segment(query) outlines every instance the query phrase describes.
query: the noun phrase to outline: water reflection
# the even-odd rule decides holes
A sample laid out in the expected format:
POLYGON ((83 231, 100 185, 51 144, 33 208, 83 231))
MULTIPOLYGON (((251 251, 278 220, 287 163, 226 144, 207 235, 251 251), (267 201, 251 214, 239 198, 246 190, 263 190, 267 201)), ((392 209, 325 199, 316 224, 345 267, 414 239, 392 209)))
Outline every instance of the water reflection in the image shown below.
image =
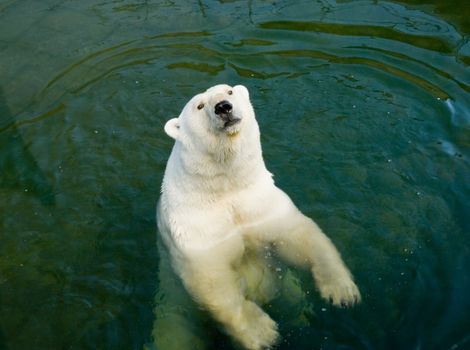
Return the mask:
POLYGON ((400 0, 401 4, 402 3, 427 6, 431 5, 435 13, 447 19, 450 19, 451 22, 456 23, 462 32, 466 33, 470 33, 470 8, 467 6, 461 6, 462 4, 460 0, 449 0, 445 1, 435 0, 400 0))
MULTIPOLYGON (((3 331, 3 327, 0 327, 0 348, 5 350, 9 350, 9 348, 7 344, 7 340, 6 336, 5 336, 3 331)), ((2 303, 1 292, 0 295, 0 306, 2 303)))
POLYGON ((52 205, 54 202, 54 194, 50 179, 40 167, 31 152, 28 145, 24 142, 23 138, 17 128, 16 120, 11 114, 0 87, 0 187, 8 189, 14 189, 18 191, 37 196, 43 204, 52 205))

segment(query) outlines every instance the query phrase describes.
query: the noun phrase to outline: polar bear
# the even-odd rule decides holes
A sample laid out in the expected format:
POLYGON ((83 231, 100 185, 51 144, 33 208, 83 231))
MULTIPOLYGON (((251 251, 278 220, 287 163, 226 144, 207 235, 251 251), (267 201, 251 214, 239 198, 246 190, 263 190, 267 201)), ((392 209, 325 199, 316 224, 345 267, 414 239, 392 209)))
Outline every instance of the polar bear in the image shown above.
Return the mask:
MULTIPOLYGON (((334 245, 314 222, 300 212, 288 196, 276 186, 263 161, 259 129, 251 103, 248 90, 243 86, 217 85, 195 96, 186 104, 178 118, 170 119, 164 127, 165 132, 175 140, 163 179, 161 196, 157 206, 157 223, 161 242, 160 251, 162 256, 167 256, 174 270, 189 294, 201 308, 207 311, 235 341, 250 350, 266 349, 274 345, 279 336, 276 324, 249 295, 250 281, 264 275, 262 255, 256 253, 269 247, 289 263, 310 269, 320 295, 337 306, 349 306, 361 301, 360 293, 334 245)), ((157 327, 165 327, 164 321, 157 324, 154 334, 158 349, 166 350, 162 337, 172 337, 157 327)), ((175 327, 192 327, 185 323, 174 321, 175 327)), ((197 341, 189 340, 193 348, 198 348, 197 341)), ((165 286, 160 276, 161 289, 165 286)), ((176 292, 168 290, 169 297, 176 292)))

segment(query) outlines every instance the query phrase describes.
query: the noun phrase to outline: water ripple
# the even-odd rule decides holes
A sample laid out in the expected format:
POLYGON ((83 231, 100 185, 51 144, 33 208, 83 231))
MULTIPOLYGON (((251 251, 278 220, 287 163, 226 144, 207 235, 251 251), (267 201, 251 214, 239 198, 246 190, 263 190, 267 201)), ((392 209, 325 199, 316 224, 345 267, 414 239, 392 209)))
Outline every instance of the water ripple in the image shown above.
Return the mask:
POLYGON ((285 30, 305 32, 312 32, 332 34, 344 36, 370 37, 379 38, 390 39, 412 45, 414 46, 444 53, 449 53, 453 52, 453 46, 446 41, 439 38, 421 35, 404 33, 393 28, 373 25, 358 25, 333 23, 315 22, 283 21, 270 21, 259 24, 259 28, 273 30, 285 30))
MULTIPOLYGON (((0 5, 0 26, 18 34, 14 39, 4 30, 0 41, 2 72, 7 74, 0 92, 0 118, 1 165, 4 177, 0 190, 5 234, 2 241, 1 302, 7 315, 0 331, 0 349, 4 338, 16 348, 141 348, 151 334, 153 293, 158 288, 154 206, 172 142, 163 132, 164 122, 179 112, 189 96, 219 82, 247 84, 262 132, 263 154, 280 187, 286 191, 306 214, 315 218, 335 242, 356 277, 364 296, 364 304, 353 310, 328 310, 315 292, 308 299, 317 309, 316 315, 304 314, 302 329, 284 304, 270 308, 282 329, 295 328, 294 336, 282 331, 288 342, 280 346, 294 349, 329 348, 405 348, 411 344, 425 348, 464 347, 469 344, 465 310, 469 303, 467 237, 470 101, 470 44, 468 35, 433 13, 383 1, 300 1, 252 2, 144 2, 105 0, 99 3, 56 1, 53 10, 39 2, 8 1, 15 6, 0 5), (16 109, 2 108, 14 101, 16 109)), ((228 348, 227 339, 217 335, 214 348, 228 348)), ((310 275, 305 286, 314 289, 310 275)))

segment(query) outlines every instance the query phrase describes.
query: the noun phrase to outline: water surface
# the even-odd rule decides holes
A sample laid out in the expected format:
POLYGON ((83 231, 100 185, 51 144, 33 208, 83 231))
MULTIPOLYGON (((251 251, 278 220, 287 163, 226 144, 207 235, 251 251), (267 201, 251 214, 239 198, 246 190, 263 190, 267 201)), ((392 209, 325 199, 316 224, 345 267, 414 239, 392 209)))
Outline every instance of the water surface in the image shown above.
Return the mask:
MULTIPOLYGON (((470 177, 470 76, 469 5, 458 1, 295 1, 127 1, 6 0, 0 4, 0 349, 140 349, 151 342, 154 296, 158 289, 154 210, 164 169, 173 141, 162 132, 165 121, 177 115, 190 97, 216 83, 243 84, 249 87, 261 129, 265 160, 278 185, 291 196, 303 212, 315 219, 335 243, 353 273, 364 297, 361 305, 351 310, 338 310, 323 302, 302 272, 290 270, 301 278, 305 295, 296 308, 287 308, 281 296, 268 310, 279 323, 283 338, 278 349, 470 349, 469 211, 470 177)), ((210 349, 233 349, 229 340, 208 323, 207 332, 214 337, 210 349)))

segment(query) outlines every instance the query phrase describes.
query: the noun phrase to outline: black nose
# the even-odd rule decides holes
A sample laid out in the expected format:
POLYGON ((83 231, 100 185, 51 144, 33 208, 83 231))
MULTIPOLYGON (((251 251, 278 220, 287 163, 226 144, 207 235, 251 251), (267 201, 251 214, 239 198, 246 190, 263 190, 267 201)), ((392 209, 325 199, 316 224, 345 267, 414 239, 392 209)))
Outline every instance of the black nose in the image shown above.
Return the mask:
POLYGON ((215 114, 219 115, 222 114, 227 114, 231 112, 232 110, 232 104, 229 102, 225 100, 223 100, 215 105, 215 114))

